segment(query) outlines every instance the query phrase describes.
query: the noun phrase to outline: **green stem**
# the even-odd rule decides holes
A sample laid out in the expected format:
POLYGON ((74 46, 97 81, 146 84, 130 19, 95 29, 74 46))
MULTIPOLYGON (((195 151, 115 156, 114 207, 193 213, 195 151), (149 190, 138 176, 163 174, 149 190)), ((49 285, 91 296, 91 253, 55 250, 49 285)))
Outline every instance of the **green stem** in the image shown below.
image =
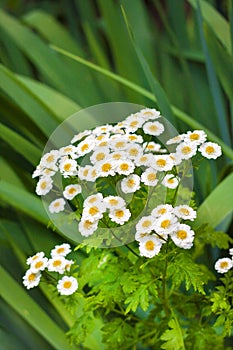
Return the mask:
POLYGON ((167 300, 166 280, 167 273, 168 261, 167 257, 168 247, 168 241, 166 244, 166 250, 165 254, 166 257, 164 270, 162 278, 162 299, 165 313, 168 318, 170 314, 170 311, 167 300))

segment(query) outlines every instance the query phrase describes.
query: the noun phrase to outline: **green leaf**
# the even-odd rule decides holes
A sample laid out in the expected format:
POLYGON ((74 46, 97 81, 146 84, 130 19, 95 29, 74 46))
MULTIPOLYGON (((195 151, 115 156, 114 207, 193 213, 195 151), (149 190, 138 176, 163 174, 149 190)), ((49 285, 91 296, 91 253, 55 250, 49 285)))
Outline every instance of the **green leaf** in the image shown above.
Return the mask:
POLYGON ((143 311, 146 311, 148 309, 149 305, 149 299, 148 286, 146 285, 141 285, 138 289, 131 294, 125 301, 125 304, 129 304, 128 305, 126 309, 125 314, 129 313, 132 310, 134 313, 140 305, 143 311))
POLYGON ((227 234, 224 232, 220 231, 216 231, 208 225, 202 225, 196 232, 196 239, 203 244, 210 244, 213 248, 217 247, 221 249, 228 249, 229 247, 229 243, 233 243, 233 239, 227 234))
POLYGON ((183 332, 176 317, 174 316, 175 317, 171 319, 168 324, 169 328, 163 333, 160 339, 166 342, 161 345, 161 349, 170 350, 185 350, 185 347, 183 339, 184 335, 183 336, 183 332))
POLYGON ((76 348, 68 343, 64 331, 57 326, 47 315, 19 285, 14 280, 0 265, 0 279, 5 282, 0 284, 0 293, 2 298, 15 310, 35 329, 57 350, 71 350, 76 348))

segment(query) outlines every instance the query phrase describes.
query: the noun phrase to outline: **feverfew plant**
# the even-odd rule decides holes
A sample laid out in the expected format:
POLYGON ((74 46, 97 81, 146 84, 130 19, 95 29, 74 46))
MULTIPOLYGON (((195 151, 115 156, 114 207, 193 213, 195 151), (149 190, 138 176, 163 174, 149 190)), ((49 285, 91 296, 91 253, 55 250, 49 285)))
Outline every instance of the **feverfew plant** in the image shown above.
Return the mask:
MULTIPOLYGON (((223 307, 216 302, 222 289, 209 294, 207 285, 209 281, 214 280, 214 274, 205 266, 197 263, 196 259, 202 254, 204 245, 210 243, 221 248, 227 248, 231 239, 225 234, 218 235, 211 228, 204 226, 195 230, 196 206, 192 189, 188 186, 191 176, 191 160, 198 163, 202 158, 215 159, 221 155, 221 147, 215 143, 207 141, 207 136, 203 130, 194 130, 165 139, 167 125, 157 109, 144 108, 138 112, 127 116, 124 120, 113 125, 107 124, 75 134, 70 143, 57 150, 51 150, 43 156, 33 175, 39 178, 36 188, 36 193, 43 197, 52 221, 76 225, 76 240, 79 244, 75 250, 86 249, 87 257, 82 260, 78 273, 78 279, 69 272, 73 262, 68 263, 66 256, 71 250, 68 244, 57 246, 51 251, 51 257, 47 259, 42 251, 26 261, 30 266, 23 279, 27 289, 38 286, 43 272, 64 275, 57 283, 57 292, 65 296, 73 294, 70 309, 77 319, 69 333, 70 340, 77 345, 87 341, 96 326, 101 349, 207 349, 225 349, 224 337, 231 334, 231 323, 233 319, 233 311, 230 305, 233 292, 230 279, 225 281, 225 290, 224 318, 218 315, 223 307), (209 243, 207 237, 212 231, 213 241, 209 243), (55 179, 58 174, 60 182, 55 179), (56 221, 56 216, 61 218, 56 221)), ((216 261, 215 268, 217 272, 231 274, 232 259, 224 258, 216 261)))

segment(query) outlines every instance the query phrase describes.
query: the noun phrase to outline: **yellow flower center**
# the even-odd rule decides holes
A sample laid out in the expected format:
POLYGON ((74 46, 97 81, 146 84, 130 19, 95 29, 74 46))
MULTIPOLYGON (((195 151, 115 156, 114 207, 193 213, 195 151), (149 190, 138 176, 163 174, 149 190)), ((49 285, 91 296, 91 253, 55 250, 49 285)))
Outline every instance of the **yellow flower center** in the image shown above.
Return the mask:
POLYGON ((44 181, 40 184, 41 189, 46 189, 47 185, 47 183, 48 182, 44 181))
POLYGON ((228 267, 228 262, 226 261, 224 261, 220 263, 220 267, 223 268, 223 269, 228 267))
POLYGON ((161 227, 165 229, 169 227, 170 223, 170 220, 166 219, 167 220, 163 220, 160 225, 161 227))
POLYGON ((190 140, 198 140, 200 137, 200 135, 196 133, 194 133, 189 136, 190 140))
POLYGON ((158 159, 156 162, 156 164, 160 167, 164 167, 166 164, 166 160, 162 159, 158 159))
POLYGON ((60 206, 60 202, 58 201, 54 203, 54 207, 59 207, 60 206))
POLYGON ((72 282, 70 281, 66 281, 63 283, 63 287, 66 289, 68 289, 72 286, 72 282))
POLYGON ((95 203, 97 200, 97 196, 96 198, 95 196, 91 198, 87 201, 90 203, 95 203))
POLYGON ((111 170, 112 168, 111 164, 110 163, 107 163, 103 164, 101 169, 102 169, 103 172, 107 172, 111 170))
POLYGON ((129 138, 129 140, 133 141, 137 139, 138 138, 134 135, 131 135, 127 138, 129 138))
POLYGON ((184 146, 182 149, 182 153, 185 154, 187 154, 191 152, 191 147, 187 146, 184 146))
POLYGON ((65 247, 61 247, 57 249, 57 254, 59 254, 63 253, 65 249, 63 248, 65 247))
POLYGON ((28 281, 30 282, 34 281, 36 277, 34 273, 31 273, 28 277, 28 281))
POLYGON ((83 171, 83 175, 86 176, 87 176, 89 171, 90 170, 86 169, 83 171))
POLYGON ((148 116, 153 115, 153 113, 149 111, 146 111, 142 114, 146 115, 150 115, 148 116))
POLYGON ((60 266, 61 265, 61 261, 60 260, 56 260, 53 262, 53 266, 56 267, 60 266))
POLYGON ((138 125, 138 121, 134 120, 136 121, 132 121, 130 124, 131 127, 134 127, 138 125))
POLYGON ((138 150, 136 148, 132 148, 129 150, 129 154, 132 156, 137 156, 138 154, 138 150))
POLYGON ((101 141, 104 137, 104 135, 100 135, 96 137, 96 140, 101 141))
POLYGON ((142 225, 143 228, 147 228, 151 226, 152 222, 149 220, 145 220, 142 225))
POLYGON ((206 149, 205 149, 208 154, 210 154, 214 153, 214 147, 210 146, 207 146, 206 149))
POLYGON ((74 194, 76 191, 77 190, 73 187, 71 187, 68 191, 69 194, 74 194))
POLYGON ((81 148, 81 151, 84 152, 84 151, 88 150, 89 146, 88 144, 83 144, 81 148))
POLYGON ((113 153, 113 158, 116 160, 118 160, 122 158, 122 155, 119 153, 115 153, 114 155, 113 153))
POLYGON ((120 217, 118 218, 122 218, 124 215, 124 211, 122 210, 118 210, 116 211, 115 212, 115 216, 120 217))
POLYGON ((154 132, 157 131, 158 127, 157 126, 153 124, 154 125, 152 125, 149 127, 150 131, 154 132))
POLYGON ((119 142, 116 142, 115 146, 116 148, 120 148, 124 147, 125 143, 126 142, 121 141, 117 141, 119 142))
POLYGON ((43 266, 43 262, 42 261, 38 261, 37 263, 36 261, 35 268, 37 268, 38 269, 42 267, 43 266))
POLYGON ((68 163, 64 165, 64 169, 65 171, 69 171, 71 167, 71 163, 68 163))
POLYGON ((96 160, 99 161, 103 160, 105 157, 105 153, 101 152, 102 153, 98 153, 96 156, 96 160))
POLYGON ((102 147, 107 146, 107 141, 104 141, 100 143, 100 144, 98 145, 102 147))
POLYGON ((142 156, 140 159, 141 162, 146 162, 148 159, 148 157, 146 156, 142 156))
POLYGON ((150 181, 152 181, 156 180, 156 173, 150 173, 147 175, 147 179, 150 181))
POLYGON ((65 153, 71 152, 72 150, 72 148, 70 147, 66 147, 64 150, 65 153))
POLYGON ((180 208, 180 211, 183 215, 188 216, 190 213, 188 209, 184 208, 180 208))
POLYGON ((118 200, 116 199, 110 199, 109 202, 110 205, 113 206, 117 205, 118 204, 118 200))
POLYGON ((129 187, 133 187, 135 184, 135 180, 133 179, 128 179, 127 182, 127 186, 129 187))
POLYGON ((174 178, 169 178, 167 181, 169 182, 167 183, 172 183, 170 184, 174 183, 174 178))
POLYGON ((120 169, 123 171, 127 171, 129 169, 129 165, 127 163, 123 163, 120 165, 120 169))
POLYGON ((145 245, 146 250, 152 251, 154 249, 155 243, 152 241, 150 240, 146 242, 145 245))
POLYGON ((176 232, 178 233, 176 234, 179 239, 183 240, 187 238, 187 232, 184 230, 180 230, 176 232))
POLYGON ((162 208, 157 212, 162 215, 166 213, 168 211, 164 208, 162 208))
POLYGON ((54 155, 49 155, 46 159, 47 162, 49 163, 54 161, 54 155))
POLYGON ((89 209, 89 214, 93 216, 99 213, 99 209, 95 206, 94 206, 90 208, 89 209))
POLYGON ((83 225, 85 229, 90 229, 93 224, 93 223, 88 220, 85 220, 84 224, 83 225))

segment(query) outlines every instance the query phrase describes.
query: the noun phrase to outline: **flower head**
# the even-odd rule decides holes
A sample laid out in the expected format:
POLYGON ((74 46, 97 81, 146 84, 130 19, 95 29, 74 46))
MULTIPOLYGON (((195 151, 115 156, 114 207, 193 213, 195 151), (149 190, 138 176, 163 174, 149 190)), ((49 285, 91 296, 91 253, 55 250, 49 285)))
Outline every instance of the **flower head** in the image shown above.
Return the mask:
POLYGON ((174 213, 177 217, 185 220, 189 220, 193 221, 196 217, 196 211, 191 208, 190 206, 186 205, 179 205, 174 208, 174 213))
POLYGON ((215 159, 222 155, 221 147, 217 144, 212 142, 205 142, 200 146, 198 150, 202 155, 204 157, 210 159, 215 159))
POLYGON ((78 194, 81 193, 82 189, 80 185, 78 184, 73 184, 66 186, 64 192, 63 190, 63 195, 66 199, 71 200, 78 194))
POLYGON ((144 237, 142 241, 140 241, 139 246, 140 255, 143 256, 150 258, 151 258, 158 254, 161 248, 162 244, 160 240, 154 235, 148 235, 144 237))
POLYGON ((28 270, 27 270, 25 275, 23 277, 23 282, 24 286, 28 289, 30 289, 34 287, 38 286, 39 282, 40 282, 41 274, 40 272, 35 273, 30 269, 28 270))
POLYGON ((128 176, 121 181, 121 188, 124 193, 133 193, 137 191, 140 187, 140 178, 139 176, 135 174, 132 174, 128 176))
POLYGON ((70 295, 74 293, 78 288, 78 283, 77 279, 71 276, 64 276, 63 278, 58 281, 57 288, 58 292, 62 295, 70 295))
POLYGON ((185 249, 189 249, 192 247, 194 238, 194 232, 188 225, 184 224, 178 224, 175 231, 171 233, 171 238, 176 245, 181 248, 185 249))
POLYGON ((220 273, 225 273, 231 269, 233 267, 233 263, 232 259, 228 258, 221 258, 216 261, 215 266, 214 266, 217 272, 220 273))
POLYGON ((56 245, 51 251, 51 257, 57 256, 61 255, 59 256, 65 256, 71 252, 71 249, 70 244, 64 243, 60 245, 56 245))
POLYGON ((111 221, 116 222, 118 224, 122 225, 130 219, 131 214, 128 208, 123 207, 121 208, 115 209, 111 209, 109 213, 109 218, 110 216, 111 221))
POLYGON ((49 208, 50 213, 58 213, 64 210, 65 204, 66 203, 64 199, 63 198, 59 198, 55 200, 50 203, 49 208))
POLYGON ((43 176, 38 182, 36 187, 36 191, 37 195, 47 195, 45 194, 49 193, 53 186, 53 180, 48 176, 43 176))

